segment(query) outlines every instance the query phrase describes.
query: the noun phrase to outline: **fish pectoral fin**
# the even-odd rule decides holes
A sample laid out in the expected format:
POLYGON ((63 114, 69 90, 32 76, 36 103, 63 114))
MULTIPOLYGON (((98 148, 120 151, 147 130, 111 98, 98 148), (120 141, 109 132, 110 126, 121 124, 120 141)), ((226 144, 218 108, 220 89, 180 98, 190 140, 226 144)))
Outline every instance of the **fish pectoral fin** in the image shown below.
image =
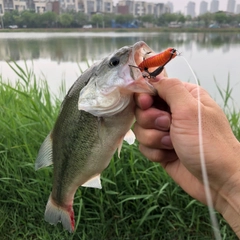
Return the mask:
POLYGON ((131 129, 126 133, 126 136, 125 134, 124 139, 127 143, 128 141, 128 144, 132 145, 135 141, 136 138, 135 135, 131 129))
POLYGON ((124 139, 127 143, 128 141, 128 144, 132 145, 135 141, 136 138, 135 135, 131 129, 125 134, 125 135, 123 139, 121 139, 120 143, 119 141, 118 150, 118 156, 120 159, 120 154, 122 147, 123 141, 124 139))
POLYGON ((52 144, 51 131, 50 133, 46 138, 42 144, 39 151, 37 158, 35 162, 35 170, 37 170, 43 167, 45 167, 51 165, 53 163, 52 158, 52 144))
POLYGON ((98 175, 93 178, 92 178, 80 186, 86 187, 88 187, 102 189, 101 181, 100 178, 100 174, 98 175))
POLYGON ((120 159, 120 153, 122 148, 123 140, 122 138, 118 146, 118 156, 120 159))

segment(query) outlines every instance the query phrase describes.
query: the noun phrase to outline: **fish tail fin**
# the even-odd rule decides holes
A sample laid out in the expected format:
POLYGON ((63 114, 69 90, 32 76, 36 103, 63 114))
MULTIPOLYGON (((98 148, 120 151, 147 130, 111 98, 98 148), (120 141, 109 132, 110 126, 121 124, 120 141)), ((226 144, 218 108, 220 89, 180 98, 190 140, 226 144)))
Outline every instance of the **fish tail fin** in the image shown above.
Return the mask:
POLYGON ((55 225, 59 222, 62 222, 63 227, 70 232, 73 232, 74 230, 75 221, 74 218, 74 212, 72 206, 72 205, 66 208, 56 204, 50 195, 46 208, 45 213, 45 217, 44 215, 45 221, 46 221, 53 225, 55 225))

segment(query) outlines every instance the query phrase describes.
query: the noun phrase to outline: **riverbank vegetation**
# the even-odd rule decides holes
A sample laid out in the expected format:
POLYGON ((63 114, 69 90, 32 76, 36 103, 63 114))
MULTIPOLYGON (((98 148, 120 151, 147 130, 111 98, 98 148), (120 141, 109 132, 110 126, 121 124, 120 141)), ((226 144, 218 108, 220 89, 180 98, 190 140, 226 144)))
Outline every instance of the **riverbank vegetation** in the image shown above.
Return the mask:
POLYGON ((184 28, 179 28, 159 27, 151 27, 147 28, 136 28, 132 29, 128 28, 93 28, 89 29, 79 28, 28 28, 6 29, 0 29, 0 33, 3 32, 7 32, 11 33, 16 32, 25 32, 23 33, 32 32, 61 32, 65 33, 74 32, 93 32, 97 33, 106 32, 113 32, 122 33, 131 32, 129 33, 136 32, 142 32, 149 33, 158 32, 156 33, 165 32, 178 32, 183 33, 181 32, 192 33, 213 33, 211 32, 220 33, 238 33, 240 32, 240 28, 217 28, 213 29, 209 28, 196 28, 192 27, 184 28))
MULTIPOLYGON (((183 192, 181 188, 175 184, 157 163, 153 163, 144 158, 138 150, 137 143, 132 146, 124 144, 121 154, 121 158, 114 156, 108 168, 103 172, 102 179, 103 190, 80 187, 76 194, 74 203, 76 230, 72 235, 62 229, 61 223, 54 227, 44 221, 44 211, 52 187, 52 166, 35 172, 34 167, 34 162, 41 144, 53 126, 59 110, 60 104, 59 98, 52 95, 45 79, 37 79, 31 69, 24 69, 13 63, 11 65, 19 80, 13 85, 0 77, 0 168, 1 195, 0 200, 0 231, 2 240, 17 239, 47 240, 96 239, 112 240, 119 239, 155 239, 213 239, 213 235, 207 207, 196 201, 183 192)), ((223 239, 232 240, 237 238, 221 216, 217 214, 223 239)), ((239 113, 233 112, 229 114, 229 119, 235 134, 240 140, 239 121, 239 113)), ((221 94, 225 100, 225 108, 231 92, 231 88, 221 94)))
POLYGON ((125 28, 160 27, 167 28, 165 27, 176 28, 221 28, 219 27, 228 28, 240 28, 240 14, 231 14, 221 11, 214 13, 206 13, 197 17, 193 18, 190 16, 185 16, 180 13, 165 13, 158 17, 151 15, 152 14, 136 17, 130 14, 124 14, 126 15, 110 13, 88 15, 82 12, 66 12, 61 14, 57 14, 54 12, 46 12, 41 14, 28 10, 20 12, 13 10, 15 11, 5 12, 2 18, 2 28, 14 28, 18 27, 23 28, 81 28, 84 26, 90 25, 94 28, 125 28))

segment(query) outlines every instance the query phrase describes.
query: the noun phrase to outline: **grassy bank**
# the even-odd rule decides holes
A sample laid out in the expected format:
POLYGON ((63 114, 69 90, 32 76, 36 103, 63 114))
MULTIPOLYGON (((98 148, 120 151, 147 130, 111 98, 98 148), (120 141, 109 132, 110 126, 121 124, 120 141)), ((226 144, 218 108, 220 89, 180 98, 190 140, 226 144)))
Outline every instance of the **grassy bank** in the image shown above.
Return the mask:
POLYGON ((124 28, 94 28, 90 29, 76 28, 26 28, 10 29, 4 28, 6 29, 0 29, 0 32, 240 32, 240 28, 215 28, 217 29, 209 28, 198 28, 194 27, 184 28, 177 28, 159 27, 155 27, 153 28, 124 28))
MULTIPOLYGON (((107 169, 103 172, 102 179, 103 190, 80 188, 76 193, 74 205, 76 225, 76 231, 73 235, 64 230, 60 223, 55 227, 45 222, 43 218, 46 203, 51 190, 52 172, 52 166, 35 172, 34 163, 37 153, 42 142, 51 129, 58 114, 60 104, 59 99, 51 95, 46 80, 37 80, 32 70, 25 70, 13 65, 19 81, 13 86, 0 81, 0 180, 1 187, 0 208, 0 231, 2 240, 15 239, 69 240, 86 239, 106 240, 123 239, 170 239, 213 239, 208 212, 207 208, 184 193, 168 176, 159 165, 148 161, 139 152, 136 144, 132 146, 124 145, 120 159, 115 155, 107 169)), ((219 214, 218 217, 223 239, 236 239, 234 234, 219 214)), ((240 138, 238 125, 239 115, 235 113, 230 116, 230 120, 236 135, 240 138)))

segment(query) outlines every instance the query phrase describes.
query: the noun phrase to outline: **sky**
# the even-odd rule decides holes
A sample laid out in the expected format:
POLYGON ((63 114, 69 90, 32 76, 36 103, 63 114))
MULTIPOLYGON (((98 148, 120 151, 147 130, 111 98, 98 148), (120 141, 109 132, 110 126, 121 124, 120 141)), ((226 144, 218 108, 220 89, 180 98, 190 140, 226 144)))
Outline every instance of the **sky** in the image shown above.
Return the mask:
MULTIPOLYGON (((174 12, 180 11, 185 14, 186 12, 185 8, 190 0, 145 0, 143 1, 149 2, 166 3, 169 1, 173 3, 174 7, 174 12)), ((227 11, 227 6, 228 0, 219 0, 219 10, 227 11)), ((200 6, 200 2, 203 0, 191 0, 191 1, 196 3, 196 7, 195 10, 197 15, 199 14, 200 6)), ((210 4, 212 0, 205 0, 208 4, 208 9, 210 9, 210 4)), ((236 0, 236 5, 239 4, 240 4, 240 0, 236 0)))

